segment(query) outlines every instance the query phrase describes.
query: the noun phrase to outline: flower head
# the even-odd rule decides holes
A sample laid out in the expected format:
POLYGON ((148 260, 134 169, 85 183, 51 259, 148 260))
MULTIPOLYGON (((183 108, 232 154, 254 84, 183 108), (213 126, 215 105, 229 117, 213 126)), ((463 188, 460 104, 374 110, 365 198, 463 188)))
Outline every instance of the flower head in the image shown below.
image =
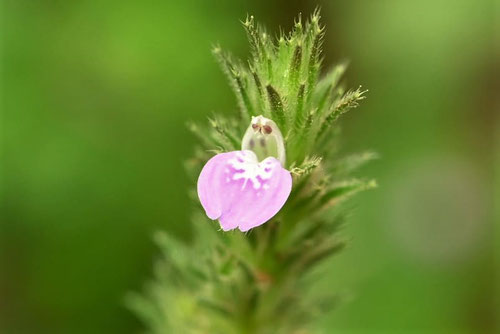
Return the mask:
POLYGON ((242 143, 242 150, 218 154, 209 160, 203 168, 199 177, 197 189, 200 201, 208 217, 213 220, 218 219, 224 231, 238 228, 242 231, 247 231, 268 221, 282 208, 291 192, 292 184, 292 178, 290 172, 283 168, 285 157, 285 152, 282 135, 275 123, 269 119, 259 116, 253 118, 251 123, 244 136, 242 143))

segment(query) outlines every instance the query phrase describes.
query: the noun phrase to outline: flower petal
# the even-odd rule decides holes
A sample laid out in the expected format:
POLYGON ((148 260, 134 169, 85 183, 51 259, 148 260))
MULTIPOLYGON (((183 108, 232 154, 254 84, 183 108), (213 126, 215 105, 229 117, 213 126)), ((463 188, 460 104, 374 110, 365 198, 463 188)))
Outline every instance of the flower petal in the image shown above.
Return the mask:
POLYGON ((203 168, 198 180, 198 195, 202 205, 210 219, 219 219, 222 229, 226 231, 237 228, 244 232, 252 228, 261 225, 273 217, 283 206, 291 192, 292 180, 290 172, 281 167, 281 163, 275 157, 269 157, 258 163, 256 155, 251 151, 245 150, 219 154, 210 159, 203 168))

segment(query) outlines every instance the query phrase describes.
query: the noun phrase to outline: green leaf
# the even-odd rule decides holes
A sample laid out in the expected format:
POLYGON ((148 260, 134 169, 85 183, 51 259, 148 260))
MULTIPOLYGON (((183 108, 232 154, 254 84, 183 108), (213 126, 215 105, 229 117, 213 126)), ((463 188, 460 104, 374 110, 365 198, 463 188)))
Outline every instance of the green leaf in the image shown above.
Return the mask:
POLYGON ((380 157, 377 153, 370 151, 366 152, 358 153, 349 155, 336 161, 332 168, 332 172, 343 174, 349 173, 354 171, 363 166, 367 163, 380 157))
POLYGON ((339 117, 341 115, 352 109, 357 107, 359 105, 359 101, 363 100, 365 98, 364 94, 368 91, 366 90, 362 92, 361 87, 353 91, 349 91, 333 106, 331 110, 327 115, 324 121, 318 134, 318 138, 321 138, 322 135, 326 133, 326 131, 339 117))
POLYGON ((330 187, 321 198, 320 202, 320 206, 337 203, 342 200, 344 200, 361 191, 376 188, 377 184, 375 180, 364 181, 356 179, 353 179, 348 181, 337 182, 330 187))

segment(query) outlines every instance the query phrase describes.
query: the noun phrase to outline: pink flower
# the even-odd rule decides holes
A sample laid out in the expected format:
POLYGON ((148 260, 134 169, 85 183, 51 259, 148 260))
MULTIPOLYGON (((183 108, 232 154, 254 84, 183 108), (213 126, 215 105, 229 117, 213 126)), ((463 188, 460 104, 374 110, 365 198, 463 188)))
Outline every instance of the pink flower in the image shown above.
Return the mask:
POLYGON ((199 177, 197 189, 200 201, 208 217, 213 220, 218 219, 223 230, 226 231, 238 228, 242 231, 247 231, 266 222, 279 212, 289 196, 292 188, 292 178, 290 172, 282 167, 285 158, 283 141, 280 131, 272 120, 259 116, 253 118, 248 130, 243 139, 243 150, 218 154, 209 160, 203 168, 199 177), (268 156, 259 162, 257 154, 262 155, 266 152, 274 152, 282 161, 273 156, 268 156), (248 150, 247 146, 251 147, 258 150, 248 150))

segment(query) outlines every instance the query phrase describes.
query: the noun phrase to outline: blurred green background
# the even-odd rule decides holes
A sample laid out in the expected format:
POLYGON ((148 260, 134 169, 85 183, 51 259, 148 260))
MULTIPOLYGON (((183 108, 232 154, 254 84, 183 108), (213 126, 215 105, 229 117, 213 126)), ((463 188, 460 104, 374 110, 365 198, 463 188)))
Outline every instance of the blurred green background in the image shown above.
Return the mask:
POLYGON ((186 197, 188 182, 181 162, 191 154, 195 141, 184 125, 189 120, 203 121, 211 111, 230 113, 237 107, 229 87, 209 50, 216 42, 243 58, 249 51, 240 21, 249 12, 273 31, 288 30, 298 12, 308 15, 318 4, 322 7, 323 22, 327 27, 325 46, 326 66, 347 58, 352 62, 347 78, 351 87, 361 84, 370 90, 367 101, 343 120, 346 151, 373 149, 382 156, 360 173, 378 179, 380 188, 357 197, 350 222, 344 233, 352 239, 349 248, 336 258, 318 286, 341 294, 345 301, 321 323, 327 333, 493 333, 498 323, 498 248, 494 248, 498 231, 495 227, 493 180, 500 146, 499 103, 498 3, 486 0, 274 1, 192 1, 4 0, 2 7, 2 117, 0 249, 0 333, 136 333, 142 326, 122 305, 125 292, 138 289, 151 275, 153 261, 157 253, 150 236, 160 227, 185 239, 190 235, 189 213, 194 204, 186 197))

